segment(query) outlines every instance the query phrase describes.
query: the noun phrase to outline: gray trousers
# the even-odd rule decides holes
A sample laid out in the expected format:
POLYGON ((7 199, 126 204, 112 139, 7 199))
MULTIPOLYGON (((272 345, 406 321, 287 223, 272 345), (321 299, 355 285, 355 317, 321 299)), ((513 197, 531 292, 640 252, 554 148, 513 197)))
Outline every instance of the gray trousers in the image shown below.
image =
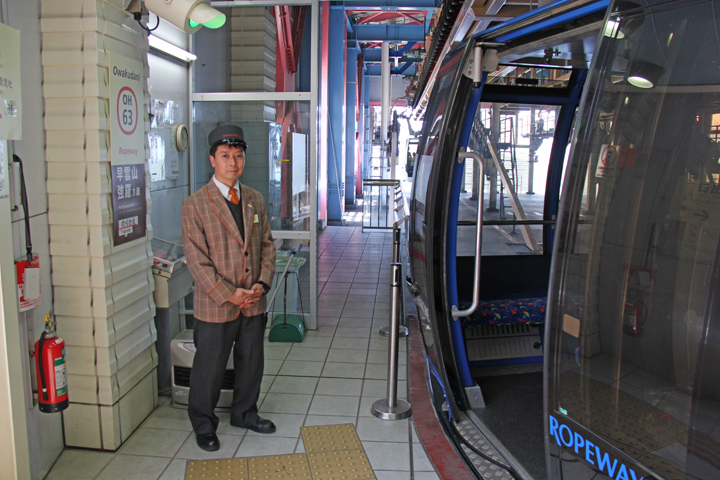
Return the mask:
POLYGON ((195 319, 194 334, 194 343, 197 350, 194 357, 190 378, 190 390, 188 402, 188 414, 196 435, 215 433, 219 422, 214 410, 219 400, 223 378, 232 349, 235 375, 230 424, 240 427, 254 423, 258 419, 257 407, 264 367, 264 352, 263 347, 265 323, 263 314, 245 318, 242 314, 237 319, 226 323, 210 323, 195 319))

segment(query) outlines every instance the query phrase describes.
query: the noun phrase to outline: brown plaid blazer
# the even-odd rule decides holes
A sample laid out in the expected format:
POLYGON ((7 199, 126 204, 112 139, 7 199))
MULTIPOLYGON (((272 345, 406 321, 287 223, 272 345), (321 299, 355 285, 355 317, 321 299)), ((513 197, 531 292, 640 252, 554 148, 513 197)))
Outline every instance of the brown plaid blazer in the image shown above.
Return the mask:
MULTIPOLYGON (((239 307, 229 302, 229 298, 237 288, 249 289, 260 281, 272 286, 274 276, 276 247, 273 240, 262 196, 257 191, 240 184, 244 226, 244 244, 237 225, 225 200, 212 179, 209 183, 184 201, 181 212, 184 247, 188 266, 195 281, 194 300, 194 316, 200 320, 213 323, 230 322, 239 316, 239 307)), ((266 308, 266 298, 264 294, 255 305, 243 309, 244 316, 253 316, 263 313, 266 308)))

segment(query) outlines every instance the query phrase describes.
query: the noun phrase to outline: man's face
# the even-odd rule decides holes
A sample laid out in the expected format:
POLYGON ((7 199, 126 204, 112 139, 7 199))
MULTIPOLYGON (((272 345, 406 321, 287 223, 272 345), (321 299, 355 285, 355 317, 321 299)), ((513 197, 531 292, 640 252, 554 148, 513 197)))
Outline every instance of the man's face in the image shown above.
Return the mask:
POLYGON ((224 184, 231 187, 235 186, 236 181, 243 174, 245 159, 245 151, 243 147, 239 146, 220 145, 217 148, 214 156, 210 156, 211 163, 215 170, 215 177, 224 184))

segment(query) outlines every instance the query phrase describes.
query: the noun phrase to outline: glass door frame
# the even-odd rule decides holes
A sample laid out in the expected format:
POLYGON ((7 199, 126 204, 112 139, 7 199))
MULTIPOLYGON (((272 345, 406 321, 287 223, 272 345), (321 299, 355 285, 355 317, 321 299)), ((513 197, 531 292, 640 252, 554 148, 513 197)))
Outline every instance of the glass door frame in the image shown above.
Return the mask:
MULTIPOLYGON (((315 226, 317 222, 317 142, 319 74, 319 20, 320 0, 278 0, 272 1, 256 0, 237 0, 233 1, 213 1, 212 6, 219 7, 268 6, 285 5, 310 7, 311 32, 310 91, 298 92, 221 92, 199 93, 194 92, 194 71, 190 68, 189 82, 190 104, 194 106, 195 102, 256 102, 261 101, 310 102, 309 160, 310 223, 309 231, 272 230, 272 234, 275 239, 309 241, 310 249, 310 316, 306 327, 311 330, 317 329, 317 230, 315 226)), ((190 185, 195 186, 195 174, 193 149, 189 149, 190 185)), ((189 138, 194 138, 193 122, 189 122, 189 138)), ((191 52, 195 54, 195 42, 191 35, 191 52)))

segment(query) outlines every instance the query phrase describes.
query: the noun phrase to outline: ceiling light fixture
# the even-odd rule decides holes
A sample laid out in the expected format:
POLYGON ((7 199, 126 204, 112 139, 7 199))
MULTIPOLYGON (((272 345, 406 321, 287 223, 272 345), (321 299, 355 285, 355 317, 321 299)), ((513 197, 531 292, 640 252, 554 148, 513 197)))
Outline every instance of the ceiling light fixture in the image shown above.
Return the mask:
POLYGON ((618 12, 623 12, 640 8, 640 4, 621 0, 616 3, 613 13, 606 23, 604 30, 604 36, 617 39, 623 39, 632 35, 644 22, 644 18, 641 14, 636 14, 628 17, 619 15, 618 12))
POLYGON ((619 39, 623 39, 626 35, 619 29, 620 25, 620 20, 619 18, 616 20, 608 20, 607 24, 605 25, 604 36, 619 39))
POLYGON ((189 63, 197 59, 196 55, 193 54, 151 34, 148 37, 150 47, 189 63))
POLYGON ((186 33, 190 34, 194 33, 203 26, 214 29, 218 28, 226 23, 226 15, 214 8, 210 4, 210 0, 144 0, 144 4, 147 9, 182 30, 186 33))
POLYGON ((642 61, 634 61, 628 71, 627 82, 639 88, 647 89, 652 88, 657 85, 660 78, 664 75, 665 71, 663 67, 653 63, 642 61))

